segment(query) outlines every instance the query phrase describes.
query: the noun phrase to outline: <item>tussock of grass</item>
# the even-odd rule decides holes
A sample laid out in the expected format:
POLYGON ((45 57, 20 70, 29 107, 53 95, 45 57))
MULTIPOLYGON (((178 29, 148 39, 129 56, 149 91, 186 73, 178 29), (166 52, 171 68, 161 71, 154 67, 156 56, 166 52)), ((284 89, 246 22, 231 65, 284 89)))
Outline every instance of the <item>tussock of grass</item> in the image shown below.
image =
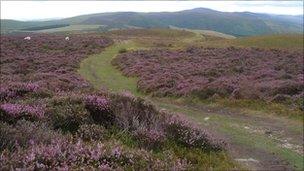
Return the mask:
MULTIPOLYGON (((229 155, 225 151, 219 152, 210 152, 206 153, 206 152, 198 148, 192 148, 190 149, 178 144, 172 140, 166 140, 162 148, 163 149, 153 149, 152 152, 156 158, 165 160, 168 154, 172 154, 176 158, 181 158, 185 159, 194 166, 190 169, 197 170, 207 170, 211 169, 218 170, 229 170, 238 169, 236 170, 244 169, 240 165, 233 161, 229 155)), ((114 128, 113 128, 108 135, 109 139, 115 139, 119 141, 125 145, 130 148, 140 148, 139 144, 131 135, 126 132, 122 132, 114 128)))

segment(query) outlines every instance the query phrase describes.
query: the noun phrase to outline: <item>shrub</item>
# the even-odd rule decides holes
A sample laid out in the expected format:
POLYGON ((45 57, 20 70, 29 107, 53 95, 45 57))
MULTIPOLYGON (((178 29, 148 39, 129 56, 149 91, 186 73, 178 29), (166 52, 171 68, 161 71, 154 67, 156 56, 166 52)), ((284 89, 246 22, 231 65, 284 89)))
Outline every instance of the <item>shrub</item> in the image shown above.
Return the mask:
POLYGON ((139 143, 140 146, 145 148, 152 149, 157 149, 161 148, 165 140, 165 136, 163 132, 158 130, 148 130, 144 128, 143 129, 139 129, 137 130, 133 133, 134 137, 139 143))
POLYGON ((12 98, 21 97, 28 93, 38 93, 40 90, 40 86, 36 83, 28 82, 26 83, 9 83, 9 85, 3 86, 1 86, 0 91, 0 101, 8 100, 12 98))
POLYGON ((16 91, 14 91, 6 87, 3 87, 1 84, 0 91, 0 101, 3 101, 7 100, 11 98, 17 97, 17 95, 16 91))
MULTIPOLYGON (((107 38, 97 35, 70 35, 74 38, 72 42, 62 41, 64 39, 64 35, 56 35, 36 34, 31 36, 33 40, 26 42, 22 40, 22 36, 1 36, 1 61, 0 65, 1 69, 1 83, 5 82, 9 84, 6 88, 18 94, 15 95, 21 96, 30 91, 34 91, 38 90, 38 94, 42 90, 58 91, 59 90, 69 91, 81 88, 88 87, 84 79, 80 78, 78 74, 75 71, 78 66, 80 60, 84 58, 89 54, 100 52, 104 47, 111 45, 113 41, 107 38)), ((2 100, 12 93, 6 94, 0 91, 0 97, 2 100)))
POLYGON ((103 140, 105 137, 106 131, 102 126, 93 124, 83 124, 85 125, 81 125, 77 132, 77 137, 79 137, 84 140, 87 141, 99 140, 103 140))
POLYGON ((126 53, 127 51, 127 49, 125 48, 123 48, 119 50, 119 53, 126 53))
POLYGON ((185 119, 177 116, 176 116, 171 115, 166 121, 166 126, 165 130, 168 137, 187 147, 191 147, 198 148, 208 151, 218 151, 224 149, 226 145, 224 141, 218 138, 213 138, 211 134, 200 128, 195 126, 195 124, 191 123, 185 119))
POLYGON ((112 94, 111 99, 111 110, 112 108, 114 115, 115 113, 115 125, 119 127, 121 129, 131 131, 131 132, 140 128, 144 128, 148 130, 157 129, 162 127, 162 122, 158 122, 162 119, 162 116, 158 114, 158 112, 153 104, 141 98, 137 98, 133 96, 129 93, 120 93, 116 94, 112 94))
POLYGON ((45 114, 45 111, 44 107, 40 106, 36 106, 30 105, 18 104, 7 103, 0 105, 0 112, 1 120, 10 122, 14 122, 19 119, 24 118, 30 120, 35 120, 43 118, 45 114))
POLYGON ((0 151, 5 150, 3 149, 13 150, 17 148, 15 147, 27 147, 33 143, 38 144, 42 144, 40 143, 46 144, 50 143, 53 140, 57 138, 62 138, 63 136, 58 132, 51 130, 45 123, 35 122, 31 122, 24 120, 20 120, 14 125, 9 125, 6 123, 0 122, 0 151))
POLYGON ((165 157, 169 159, 161 160, 156 158, 148 152, 144 150, 131 150, 115 142, 109 142, 105 144, 94 142, 89 144, 77 139, 76 143, 68 139, 57 139, 48 144, 33 144, 26 148, 17 148, 15 152, 9 153, 7 150, 0 153, 1 158, 0 163, 0 170, 20 169, 23 170, 76 170, 80 169, 87 170, 103 169, 108 170, 165 170, 177 168, 182 168, 186 165, 179 162, 181 161, 176 159, 169 155, 165 157))
POLYGON ((90 95, 86 97, 85 98, 85 106, 86 108, 90 113, 93 119, 96 123, 99 123, 106 127, 113 125, 115 117, 111 110, 110 109, 110 102, 107 98, 94 95, 90 95))
POLYGON ((90 122, 89 114, 85 108, 85 106, 82 102, 81 100, 69 97, 57 97, 53 99, 49 108, 50 108, 50 114, 51 112, 50 118, 53 125, 55 129, 60 129, 64 131, 74 132, 78 130, 79 126, 88 122, 90 122))
POLYGON ((97 161, 104 155, 104 148, 102 144, 95 144, 91 146, 87 146, 81 141, 74 143, 68 140, 55 139, 49 144, 32 144, 29 148, 25 149, 20 148, 13 153, 8 154, 4 152, 2 155, 1 166, 1 170, 10 168, 11 167, 23 169, 28 170, 33 170, 37 169, 40 170, 51 169, 55 169, 55 170, 64 168, 71 169, 77 166, 87 167, 97 165, 104 166, 104 164, 100 163, 104 160, 97 161))
POLYGON ((213 48, 191 47, 184 50, 179 50, 157 49, 132 51, 120 54, 113 60, 113 64, 119 68, 125 76, 135 76, 139 78, 138 83, 138 88, 145 93, 151 93, 158 96, 176 96, 195 95, 203 99, 209 98, 215 94, 225 97, 233 97, 249 99, 256 99, 267 100, 272 98, 278 94, 293 95, 301 94, 304 90, 303 83, 303 59, 302 51, 271 50, 251 48, 213 48), (238 95, 234 94, 235 90, 237 90, 238 95))

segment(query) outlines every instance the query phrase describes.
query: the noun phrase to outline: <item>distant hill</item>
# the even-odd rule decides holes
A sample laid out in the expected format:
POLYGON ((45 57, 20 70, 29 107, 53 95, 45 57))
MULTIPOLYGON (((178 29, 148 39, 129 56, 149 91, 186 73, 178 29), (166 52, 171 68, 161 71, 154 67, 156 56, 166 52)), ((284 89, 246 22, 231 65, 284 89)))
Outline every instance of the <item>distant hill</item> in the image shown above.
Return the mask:
POLYGON ((258 35, 280 33, 303 33, 303 16, 275 15, 244 12, 223 12, 202 8, 195 8, 197 9, 187 10, 176 12, 158 12, 148 13, 126 12, 120 12, 106 13, 83 15, 64 19, 47 21, 41 21, 25 22, 13 20, 1 20, 1 32, 25 29, 28 27, 40 27, 50 25, 61 25, 65 24, 72 25, 101 25, 106 26, 105 29, 130 28, 130 27, 143 28, 167 28, 171 26, 182 28, 198 30, 211 30, 235 36, 243 36, 258 35))

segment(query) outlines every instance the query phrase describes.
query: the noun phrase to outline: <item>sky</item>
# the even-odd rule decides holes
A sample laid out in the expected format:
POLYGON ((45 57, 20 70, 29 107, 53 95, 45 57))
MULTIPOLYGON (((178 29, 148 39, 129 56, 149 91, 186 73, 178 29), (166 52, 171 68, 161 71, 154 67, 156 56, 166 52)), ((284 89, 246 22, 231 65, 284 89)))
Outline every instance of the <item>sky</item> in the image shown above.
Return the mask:
POLYGON ((163 11, 171 12, 202 7, 208 8, 220 11, 229 12, 241 12, 245 11, 261 13, 281 14, 288 15, 296 15, 303 14, 303 1, 1 1, 1 19, 30 20, 44 19, 65 18, 79 15, 96 13, 125 11, 144 12, 165 12, 163 11))

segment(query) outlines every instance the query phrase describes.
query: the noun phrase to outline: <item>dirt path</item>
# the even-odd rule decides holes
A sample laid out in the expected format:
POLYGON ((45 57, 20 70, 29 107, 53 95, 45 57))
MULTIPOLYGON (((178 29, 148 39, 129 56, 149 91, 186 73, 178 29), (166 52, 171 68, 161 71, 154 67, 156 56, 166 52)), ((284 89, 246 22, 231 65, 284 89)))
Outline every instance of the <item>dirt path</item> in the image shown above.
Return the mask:
POLYGON ((303 136, 302 123, 282 118, 252 115, 239 110, 220 107, 211 107, 207 105, 195 104, 192 105, 180 103, 176 104, 171 100, 165 99, 163 100, 159 99, 153 101, 163 108, 183 113, 206 128, 216 132, 226 139, 230 145, 229 151, 236 160, 252 170, 291 170, 296 169, 301 170, 303 157, 303 146, 301 145, 303 136))
MULTIPOLYGON (((167 98, 155 98, 147 97, 156 104, 159 108, 184 114, 207 129, 214 131, 226 138, 230 145, 229 151, 236 161, 252 170, 303 170, 303 125, 301 122, 292 120, 285 118, 267 115, 244 112, 239 110, 221 107, 216 107, 200 104, 189 104, 177 102, 173 99, 167 98)), ((109 48, 101 54, 91 56, 82 62, 79 72, 83 76, 97 88, 104 86, 113 91, 120 91, 127 90, 138 96, 146 96, 137 91, 137 79, 124 77, 120 72, 111 65, 111 61, 118 53, 119 49, 123 48, 132 49, 140 48, 132 42, 126 42, 122 44, 117 44, 109 48)))

